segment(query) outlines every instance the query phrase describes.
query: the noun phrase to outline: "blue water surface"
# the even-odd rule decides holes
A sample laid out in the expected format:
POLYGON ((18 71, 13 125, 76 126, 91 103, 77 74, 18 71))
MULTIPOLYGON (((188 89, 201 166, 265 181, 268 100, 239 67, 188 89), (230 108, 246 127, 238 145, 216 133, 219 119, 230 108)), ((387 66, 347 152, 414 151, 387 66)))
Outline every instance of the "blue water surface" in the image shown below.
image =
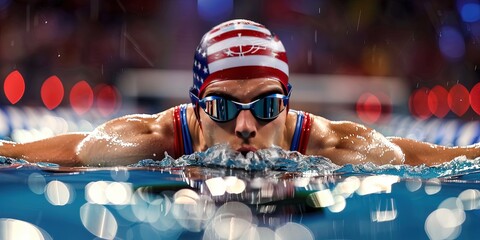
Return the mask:
POLYGON ((70 168, 48 163, 31 164, 26 161, 0 157, 0 194, 3 202, 0 206, 0 239, 115 239, 276 239, 383 239, 475 239, 480 222, 479 159, 456 158, 447 163, 431 167, 426 166, 390 165, 378 166, 372 163, 338 166, 328 159, 317 156, 304 156, 298 153, 275 148, 263 150, 243 156, 222 145, 210 148, 206 151, 174 159, 167 155, 162 161, 145 159, 129 166, 107 167, 102 168, 84 167, 70 168))

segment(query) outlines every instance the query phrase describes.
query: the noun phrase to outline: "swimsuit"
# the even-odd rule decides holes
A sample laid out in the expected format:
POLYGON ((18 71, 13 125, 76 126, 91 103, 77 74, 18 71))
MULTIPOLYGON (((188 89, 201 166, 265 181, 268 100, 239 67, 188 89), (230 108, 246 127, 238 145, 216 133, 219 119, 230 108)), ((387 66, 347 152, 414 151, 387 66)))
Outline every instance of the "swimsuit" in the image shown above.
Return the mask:
POLYGON ((297 151, 303 154, 305 154, 309 140, 310 132, 311 131, 312 119, 309 113, 301 111, 291 110, 289 110, 297 113, 297 117, 295 129, 291 144, 290 151, 297 151))
MULTIPOLYGON (((174 108, 173 118, 174 132, 174 152, 176 157, 187 155, 194 153, 192 141, 187 122, 187 104, 182 104, 174 108)), ((302 111, 290 110, 297 114, 297 118, 294 132, 290 149, 290 151, 297 151, 303 154, 305 154, 309 139, 312 122, 310 114, 302 111)))
POLYGON ((174 128, 174 152, 176 157, 193 154, 193 150, 192 139, 188 127, 186 112, 188 104, 183 104, 175 107, 174 110, 173 122, 174 128))

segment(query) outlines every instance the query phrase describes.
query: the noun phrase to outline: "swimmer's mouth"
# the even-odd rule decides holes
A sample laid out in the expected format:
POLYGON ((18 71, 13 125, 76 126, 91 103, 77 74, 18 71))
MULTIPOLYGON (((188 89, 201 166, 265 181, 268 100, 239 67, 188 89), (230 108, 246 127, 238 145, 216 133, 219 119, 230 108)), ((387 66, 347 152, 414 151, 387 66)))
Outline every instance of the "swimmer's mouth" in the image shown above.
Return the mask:
POLYGON ((255 152, 258 150, 254 147, 253 147, 247 146, 249 147, 242 147, 237 149, 237 152, 239 152, 243 155, 246 156, 248 152, 255 152))

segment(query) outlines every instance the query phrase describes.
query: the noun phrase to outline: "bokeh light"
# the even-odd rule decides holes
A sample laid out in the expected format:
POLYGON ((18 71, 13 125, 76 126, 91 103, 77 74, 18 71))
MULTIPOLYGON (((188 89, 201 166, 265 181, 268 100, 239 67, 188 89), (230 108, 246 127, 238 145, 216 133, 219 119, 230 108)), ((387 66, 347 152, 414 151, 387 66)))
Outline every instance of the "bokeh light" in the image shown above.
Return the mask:
POLYGON ((89 111, 92 106, 93 102, 93 91, 89 84, 85 81, 84 80, 76 83, 72 88, 70 92, 70 104, 73 109, 77 114, 82 115, 87 112, 89 111))
POLYGON ((249 207, 242 203, 238 202, 227 202, 218 209, 210 223, 208 225, 205 231, 204 239, 227 239, 225 238, 237 239, 241 237, 245 232, 249 230, 252 226, 253 215, 249 207))
POLYGON ((392 185, 400 181, 400 179, 398 176, 388 175, 378 175, 374 176, 369 176, 363 179, 360 186, 356 191, 358 195, 365 195, 384 192, 386 193, 390 193, 392 188, 392 185))
POLYGON ((361 95, 357 101, 356 106, 356 111, 359 118, 363 121, 367 123, 374 123, 378 121, 381 115, 382 111, 382 105, 378 97, 375 95, 371 93, 365 93, 361 95))
POLYGON ((230 194, 239 194, 245 191, 246 187, 246 185, 244 181, 234 176, 228 176, 230 177, 225 177, 226 187, 226 192, 230 194))
POLYGON ((233 10, 233 0, 197 0, 197 6, 198 12, 200 17, 205 20, 211 22, 220 22, 225 19, 229 18, 233 10))
POLYGON ((149 209, 151 201, 149 199, 145 199, 140 189, 137 189, 134 193, 131 199, 131 205, 132 203, 131 209, 132 213, 132 217, 129 212, 122 214, 125 218, 130 219, 134 221, 147 221, 149 214, 149 209))
POLYGON ((407 179, 405 182, 406 187, 410 192, 414 192, 420 189, 422 185, 422 180, 418 178, 414 178, 410 179, 407 179))
POLYGON ((104 204, 122 205, 129 204, 132 198, 133 192, 131 183, 123 182, 99 181, 95 181, 87 184, 85 188, 85 199, 90 203, 95 204, 99 204, 106 205, 104 204))
POLYGON ((4 92, 7 98, 10 103, 15 104, 23 97, 25 90, 25 82, 23 78, 23 77, 19 71, 15 70, 16 71, 11 72, 6 78, 4 82, 4 92))
POLYGON ((439 36, 439 47, 441 52, 447 59, 456 60, 461 59, 465 54, 465 42, 463 37, 461 33, 457 29, 450 26, 443 26, 440 31, 439 36))
POLYGON ((260 240, 273 240, 282 239, 273 230, 266 227, 259 227, 253 226, 245 232, 240 239, 245 240, 243 239, 260 240))
POLYGON ((466 216, 464 210, 463 204, 461 200, 455 197, 451 197, 444 200, 440 203, 437 209, 430 214, 427 218, 425 222, 425 230, 430 239, 456 239, 460 235, 461 231, 461 226, 465 220, 466 216))
POLYGON ((455 113, 458 116, 462 116, 466 113, 470 106, 470 102, 469 100, 470 96, 469 92, 467 88, 461 84, 455 84, 450 90, 448 96, 448 106, 450 107, 451 111, 455 113))
POLYGON ((344 197, 340 195, 336 195, 335 197, 334 195, 334 204, 330 206, 328 206, 328 208, 331 212, 338 213, 344 210, 346 206, 346 201, 344 197))
POLYGON ((213 200, 209 196, 201 195, 201 196, 192 190, 188 189, 181 189, 174 194, 174 200, 172 208, 172 213, 177 221, 181 226, 189 231, 198 232, 206 228, 206 225, 210 223, 211 218, 214 216, 216 209, 213 200))
POLYGON ((340 195, 344 197, 345 198, 349 197, 360 187, 361 181, 358 177, 354 176, 351 176, 346 178, 343 182, 339 182, 336 186, 334 190, 331 192, 336 195, 340 195))
POLYGON ((113 239, 116 235, 118 227, 117 221, 110 211, 104 206, 95 204, 85 203, 80 209, 80 215, 81 221, 87 230, 96 236, 100 238, 107 239, 113 239))
POLYGON ((299 236, 301 236, 301 239, 306 240, 313 240, 314 238, 313 234, 312 233, 309 229, 302 225, 297 223, 291 222, 289 222, 284 225, 280 227, 275 231, 277 235, 278 235, 280 239, 299 239, 299 236))
POLYGON ((50 240, 53 238, 49 234, 42 229, 28 222, 10 218, 0 218, 0 240, 24 239, 33 240, 50 240))
POLYGON ((428 106, 428 95, 429 89, 425 87, 423 87, 416 90, 410 95, 409 102, 409 108, 411 113, 416 117, 420 119, 425 119, 429 118, 432 114, 428 106))
POLYGON ((111 176, 113 180, 117 181, 124 182, 128 180, 130 175, 129 171, 127 167, 117 166, 111 170, 111 176))
POLYGON ((437 178, 431 178, 433 179, 428 179, 425 183, 425 185, 424 189, 426 193, 426 194, 431 195, 437 194, 441 189, 441 183, 439 179, 437 178))
POLYGON ((100 204, 107 204, 108 200, 105 194, 105 191, 108 186, 109 183, 105 181, 98 181, 94 182, 91 182, 86 185, 85 190, 85 198, 89 203, 100 204))
POLYGON ((310 206, 318 208, 321 207, 328 207, 334 205, 335 203, 334 197, 329 189, 325 189, 316 192, 309 195, 308 202, 310 206))
POLYGON ((63 85, 61 81, 58 77, 54 75, 46 79, 43 83, 41 87, 41 97, 44 104, 47 108, 47 109, 52 110, 59 106, 63 99, 64 95, 64 89, 63 85))
POLYGON ((425 230, 430 239, 456 239, 460 233, 458 226, 452 226, 458 223, 457 218, 456 220, 455 215, 450 209, 440 208, 431 213, 427 218, 425 222, 425 230))
POLYGON ((132 187, 130 183, 118 182, 112 182, 106 187, 105 192, 105 194, 107 198, 107 199, 111 204, 118 205, 124 205, 129 203, 132 195, 132 187))
POLYGON ((473 110, 479 115, 480 115, 480 83, 478 83, 471 89, 469 97, 470 104, 473 110))
POLYGON ((437 85, 430 90, 428 94, 428 105, 429 109, 433 114, 434 115, 439 118, 443 118, 447 115, 450 110, 448 104, 447 97, 448 99, 448 92, 444 87, 437 85))
POLYGON ((54 180, 50 182, 49 182, 46 187, 45 196, 46 198, 52 205, 61 206, 65 205, 73 201, 73 197, 74 197, 72 188, 67 184, 60 181, 54 180))
POLYGON ((45 192, 46 182, 45 177, 42 175, 38 173, 33 173, 29 175, 28 180, 28 185, 31 191, 35 193, 36 194, 42 194, 45 192))
POLYGON ((458 2, 459 12, 461 17, 464 22, 471 23, 476 22, 480 20, 480 5, 478 1, 467 1, 461 0, 459 1, 458 2))
POLYGON ((211 178, 205 181, 205 183, 209 190, 211 195, 214 196, 220 196, 225 194, 227 186, 223 178, 219 177, 215 178, 211 178))
POLYGON ((95 99, 98 110, 103 116, 109 116, 114 113, 118 109, 120 104, 121 104, 121 97, 118 91, 115 86, 104 84, 100 84, 96 89, 96 97, 95 99))
POLYGON ((468 211, 469 210, 475 210, 480 208, 480 191, 476 189, 468 189, 461 192, 458 197, 462 202, 464 209, 468 211))

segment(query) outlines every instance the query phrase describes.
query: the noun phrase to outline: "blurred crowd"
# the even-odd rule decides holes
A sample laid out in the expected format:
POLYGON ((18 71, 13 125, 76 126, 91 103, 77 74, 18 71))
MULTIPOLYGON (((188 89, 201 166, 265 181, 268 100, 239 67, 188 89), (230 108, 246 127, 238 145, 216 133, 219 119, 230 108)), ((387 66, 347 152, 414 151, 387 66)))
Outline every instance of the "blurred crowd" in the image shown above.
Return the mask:
MULTIPOLYGON (((191 69, 193 52, 203 33, 222 21, 234 18, 245 18, 263 23, 281 38, 287 50, 291 73, 359 75, 366 76, 394 76, 405 80, 413 91, 421 87, 432 88, 438 85, 448 88, 458 82, 470 89, 479 82, 477 65, 480 61, 480 49, 478 45, 480 34, 480 4, 473 0, 422 1, 410 0, 373 0, 365 1, 301 0, 297 1, 279 0, 240 1, 228 0, 138 0, 134 1, 118 0, 105 1, 97 0, 46 1, 36 0, 0 0, 0 76, 4 77, 14 70, 20 71, 26 82, 25 97, 17 104, 30 105, 41 105, 39 90, 44 80, 53 75, 59 76, 67 90, 80 80, 84 80, 93 86, 101 83, 114 84, 118 76, 126 69, 132 68, 177 69, 191 69)), ((480 119, 479 115, 471 109, 462 117, 469 120, 480 119)), ((0 104, 7 105, 8 101, 2 96, 0 104)))

